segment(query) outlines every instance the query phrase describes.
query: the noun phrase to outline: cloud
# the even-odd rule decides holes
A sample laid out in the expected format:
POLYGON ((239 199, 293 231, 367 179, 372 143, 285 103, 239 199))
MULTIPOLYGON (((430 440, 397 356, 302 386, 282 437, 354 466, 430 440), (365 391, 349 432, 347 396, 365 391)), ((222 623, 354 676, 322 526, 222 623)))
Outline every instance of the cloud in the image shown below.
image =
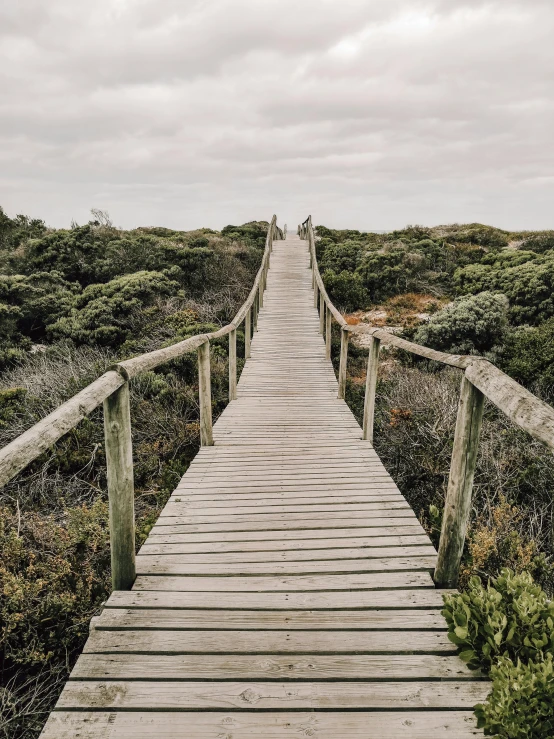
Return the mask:
POLYGON ((551 134, 554 124, 552 32, 554 16, 549 0, 329 0, 156 0, 98 0, 94 5, 69 0, 24 0, 5 5, 0 15, 0 200, 9 213, 26 212, 59 226, 86 219, 90 207, 106 208, 119 225, 159 224, 187 228, 268 217, 276 210, 281 219, 295 223, 311 211, 316 221, 341 227, 390 228, 413 222, 483 221, 513 228, 553 228, 550 203, 554 192, 551 134))

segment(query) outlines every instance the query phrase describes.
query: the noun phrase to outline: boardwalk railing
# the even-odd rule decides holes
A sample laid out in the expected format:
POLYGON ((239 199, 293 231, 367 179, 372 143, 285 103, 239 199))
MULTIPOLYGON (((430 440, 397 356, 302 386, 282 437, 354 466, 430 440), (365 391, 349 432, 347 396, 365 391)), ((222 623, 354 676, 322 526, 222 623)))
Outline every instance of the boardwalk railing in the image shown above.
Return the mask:
POLYGON ((231 322, 215 332, 197 335, 175 344, 117 363, 100 377, 14 440, 0 451, 0 488, 4 485, 101 404, 103 404, 108 487, 112 580, 114 590, 129 590, 135 581, 134 493, 131 426, 129 392, 129 380, 141 372, 153 369, 164 363, 196 350, 198 358, 198 368, 201 446, 213 445, 210 370, 210 340, 229 335, 229 400, 235 399, 237 386, 236 337, 237 328, 244 321, 245 343, 245 357, 249 358, 252 333, 256 328, 259 309, 262 305, 273 241, 283 238, 283 232, 276 226, 276 216, 273 216, 268 230, 262 261, 249 296, 231 322))
POLYGON ((533 437, 554 451, 554 409, 528 391, 486 359, 475 356, 455 355, 434 350, 400 338, 384 330, 366 325, 349 325, 332 303, 325 289, 317 264, 314 235, 311 216, 297 228, 299 236, 309 241, 310 261, 313 275, 314 305, 319 308, 321 333, 325 336, 327 355, 330 359, 331 337, 331 324, 333 317, 341 329, 341 341, 338 383, 338 398, 344 398, 345 391, 349 335, 353 333, 369 334, 371 338, 366 379, 363 424, 363 438, 373 442, 374 409, 380 345, 388 344, 425 358, 458 368, 463 371, 452 455, 436 569, 434 575, 435 583, 442 587, 456 587, 471 507, 472 488, 477 456, 484 401, 485 396, 510 419, 533 437))

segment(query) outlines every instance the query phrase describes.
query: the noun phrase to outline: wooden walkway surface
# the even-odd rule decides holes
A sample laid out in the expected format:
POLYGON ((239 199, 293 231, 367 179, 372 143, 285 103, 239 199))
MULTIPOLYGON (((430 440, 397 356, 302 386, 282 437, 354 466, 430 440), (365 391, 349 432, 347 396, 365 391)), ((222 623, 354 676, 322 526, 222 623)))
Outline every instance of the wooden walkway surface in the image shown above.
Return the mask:
POLYGON ((133 591, 113 593, 101 615, 95 621, 83 652, 42 735, 43 739, 164 739, 170 738, 204 739, 327 739, 466 738, 480 735, 471 708, 488 694, 488 684, 466 668, 447 639, 440 595, 431 578, 436 553, 424 531, 367 440, 361 441, 361 430, 344 401, 337 399, 337 382, 330 362, 326 358, 313 299, 307 244, 291 234, 286 241, 275 241, 264 302, 249 359, 238 384, 238 399, 230 403, 214 427, 215 446, 202 448, 171 498, 137 557, 137 578, 133 591))

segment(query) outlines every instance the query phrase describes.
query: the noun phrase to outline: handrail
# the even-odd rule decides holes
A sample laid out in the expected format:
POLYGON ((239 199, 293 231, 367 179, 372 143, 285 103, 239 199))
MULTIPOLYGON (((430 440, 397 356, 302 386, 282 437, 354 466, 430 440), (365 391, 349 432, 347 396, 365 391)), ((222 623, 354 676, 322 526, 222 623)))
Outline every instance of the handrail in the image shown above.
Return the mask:
POLYGON ((554 409, 531 393, 483 357, 445 353, 408 341, 377 327, 362 325, 349 325, 332 303, 326 291, 318 268, 311 216, 298 226, 298 236, 308 241, 313 278, 314 306, 320 308, 320 332, 325 335, 328 359, 330 354, 331 317, 341 326, 341 344, 338 383, 338 398, 344 398, 345 394, 349 333, 369 334, 370 342, 364 404, 363 439, 373 442, 373 426, 380 343, 391 345, 422 357, 464 370, 462 381, 437 563, 434 575, 435 581, 441 587, 456 587, 471 505, 471 499, 484 401, 485 396, 513 422, 554 451, 554 409))
POLYGON ((0 488, 4 485, 96 408, 103 403, 110 517, 110 533, 112 568, 112 583, 115 590, 131 589, 135 578, 134 497, 131 430, 129 403, 129 380, 141 372, 149 370, 194 350, 198 352, 201 446, 213 445, 209 345, 212 340, 229 334, 229 400, 236 399, 236 330, 244 320, 245 326, 245 357, 249 358, 252 330, 256 328, 258 312, 262 305, 273 242, 284 237, 274 215, 269 225, 261 264, 248 297, 230 323, 214 332, 196 335, 178 343, 116 363, 97 379, 0 450, 0 488))

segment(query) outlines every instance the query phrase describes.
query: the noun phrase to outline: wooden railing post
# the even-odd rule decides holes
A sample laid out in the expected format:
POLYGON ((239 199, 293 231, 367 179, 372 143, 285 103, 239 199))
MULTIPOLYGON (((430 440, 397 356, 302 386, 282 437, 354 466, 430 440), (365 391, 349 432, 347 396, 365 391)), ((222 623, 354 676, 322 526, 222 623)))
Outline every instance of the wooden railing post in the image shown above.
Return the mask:
POLYGON ((200 430, 201 446, 210 446, 214 444, 213 438, 212 419, 211 390, 210 355, 210 342, 207 340, 197 348, 198 362, 199 394, 200 416, 200 430))
POLYGON ((103 401, 104 417, 105 445, 107 468, 107 476, 109 500, 109 514, 112 584, 114 590, 131 590, 136 577, 135 560, 134 486, 129 392, 129 385, 127 382, 103 401))
POLYGON ((229 355, 228 359, 229 371, 229 400, 231 401, 237 399, 237 352, 236 333, 236 329, 233 329, 229 334, 229 355))
POLYGON ((252 308, 248 308, 245 318, 244 326, 245 348, 245 359, 250 358, 251 352, 251 339, 252 335, 251 322, 252 308))
POLYGON ((318 306, 318 296, 319 288, 316 281, 314 288, 314 308, 317 308, 318 306))
POLYGON ((257 326, 258 320, 258 312, 259 308, 258 304, 259 300, 259 294, 260 293, 256 292, 253 303, 252 310, 252 324, 254 332, 258 330, 257 326))
POLYGON ((341 339, 340 358, 338 382, 338 399, 345 399, 347 367, 349 332, 343 327, 341 327, 341 339))
POLYGON ((331 335, 332 327, 332 315, 328 306, 326 312, 326 327, 325 332, 326 354, 326 359, 330 361, 331 355, 331 341, 332 333, 331 335))
POLYGON ((323 335, 325 323, 325 313, 326 307, 324 297, 322 292, 320 290, 319 297, 319 333, 323 335))
POLYGON ((371 335, 367 369, 364 404, 363 429, 363 439, 373 442, 374 422, 375 398, 378 370, 380 339, 371 335))
POLYGON ((478 449, 478 444, 483 412, 484 396, 464 375, 462 381, 446 499, 445 504, 436 570, 434 576, 436 584, 440 587, 455 588, 458 582, 459 568, 463 552, 468 521, 470 513, 473 481, 478 449))

